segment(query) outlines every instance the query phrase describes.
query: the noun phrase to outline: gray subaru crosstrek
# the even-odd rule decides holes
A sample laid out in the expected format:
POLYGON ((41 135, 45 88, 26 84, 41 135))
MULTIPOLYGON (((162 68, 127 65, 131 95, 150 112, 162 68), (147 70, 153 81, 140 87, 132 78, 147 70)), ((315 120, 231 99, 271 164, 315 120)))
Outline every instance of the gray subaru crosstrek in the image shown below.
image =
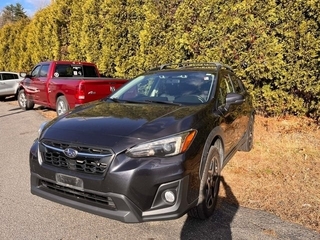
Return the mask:
POLYGON ((253 143, 254 110, 251 97, 240 80, 229 66, 219 63, 188 63, 166 64, 139 75, 121 88, 104 99, 81 106, 49 122, 42 124, 39 130, 39 136, 34 142, 30 150, 31 192, 36 195, 58 203, 112 219, 124 222, 140 222, 173 219, 178 218, 185 214, 202 219, 208 218, 213 214, 218 196, 221 171, 237 151, 250 151, 253 143))

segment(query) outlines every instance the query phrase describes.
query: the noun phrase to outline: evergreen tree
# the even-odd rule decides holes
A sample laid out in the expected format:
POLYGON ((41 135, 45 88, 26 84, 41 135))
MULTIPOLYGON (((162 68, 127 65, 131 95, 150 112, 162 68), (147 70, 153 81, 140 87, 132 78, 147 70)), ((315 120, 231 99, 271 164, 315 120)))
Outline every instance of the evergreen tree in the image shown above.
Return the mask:
POLYGON ((21 4, 17 3, 15 5, 11 4, 7 6, 5 6, 0 15, 0 28, 4 26, 6 24, 19 21, 20 20, 28 18, 28 17, 21 4))
POLYGON ((102 28, 102 24, 99 20, 99 16, 101 1, 99 0, 86 0, 82 7, 82 22, 80 30, 79 28, 81 40, 79 43, 79 47, 84 56, 86 61, 98 63, 101 53, 102 46, 101 41, 99 37, 99 34, 102 28))
MULTIPOLYGON (((82 36, 82 28, 84 16, 83 5, 85 4, 86 0, 80 0, 76 1, 72 1, 71 5, 71 9, 70 20, 68 28, 69 34, 69 44, 68 46, 69 58, 73 60, 83 61, 86 60, 85 53, 81 43, 83 41, 82 36)), ((94 39, 97 39, 97 36, 94 36, 94 39)))
POLYGON ((60 59, 94 61, 107 75, 115 77, 132 77, 149 68, 166 63, 188 60, 193 61, 220 61, 232 66, 245 83, 253 95, 256 109, 261 113, 268 116, 288 114, 305 115, 320 120, 320 63, 319 59, 320 47, 320 1, 314 0, 303 1, 273 0, 228 0, 146 0, 142 1, 128 0, 56 0, 45 9, 39 10, 31 20, 27 19, 21 5, 9 5, 1 14, 2 24, 0 30, 0 68, 5 70, 26 69, 40 61, 48 59, 60 59))
POLYGON ((138 68, 142 71, 166 63, 180 61, 182 58, 175 50, 175 44, 176 38, 174 21, 175 23, 175 13, 181 1, 181 0, 176 1, 170 0, 162 0, 158 1, 148 0, 143 6, 142 11, 144 15, 144 19, 142 22, 142 28, 139 32, 139 43, 140 47, 137 53, 136 63, 138 68))

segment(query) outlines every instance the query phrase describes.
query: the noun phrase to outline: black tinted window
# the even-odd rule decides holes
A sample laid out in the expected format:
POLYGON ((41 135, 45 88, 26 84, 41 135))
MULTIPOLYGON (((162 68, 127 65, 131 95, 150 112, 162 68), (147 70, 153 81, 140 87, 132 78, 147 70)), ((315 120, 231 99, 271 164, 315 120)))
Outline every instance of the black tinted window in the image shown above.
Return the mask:
POLYGON ((73 77, 73 69, 71 65, 67 64, 58 64, 60 65, 56 65, 56 68, 54 74, 55 77, 73 77))
POLYGON ((96 68, 93 66, 83 66, 84 73, 84 77, 98 77, 98 75, 96 71, 96 68))
POLYGON ((2 76, 3 81, 4 80, 17 79, 19 78, 17 74, 7 73, 3 73, 2 76))
POLYGON ((94 66, 85 66, 79 65, 61 64, 57 64, 56 67, 54 74, 55 77, 98 77, 98 75, 94 66))

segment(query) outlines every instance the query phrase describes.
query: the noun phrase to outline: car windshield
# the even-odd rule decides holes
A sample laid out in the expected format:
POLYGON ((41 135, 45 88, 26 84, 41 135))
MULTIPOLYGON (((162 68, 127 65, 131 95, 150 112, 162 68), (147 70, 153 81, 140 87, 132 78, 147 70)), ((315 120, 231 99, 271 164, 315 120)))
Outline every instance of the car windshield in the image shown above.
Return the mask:
POLYGON ((166 103, 189 104, 191 105, 204 103, 208 102, 213 88, 215 75, 214 74, 202 71, 170 71, 166 72, 149 73, 145 75, 141 75, 134 79, 133 79, 127 84, 109 97, 110 99, 132 102, 143 102, 166 103))

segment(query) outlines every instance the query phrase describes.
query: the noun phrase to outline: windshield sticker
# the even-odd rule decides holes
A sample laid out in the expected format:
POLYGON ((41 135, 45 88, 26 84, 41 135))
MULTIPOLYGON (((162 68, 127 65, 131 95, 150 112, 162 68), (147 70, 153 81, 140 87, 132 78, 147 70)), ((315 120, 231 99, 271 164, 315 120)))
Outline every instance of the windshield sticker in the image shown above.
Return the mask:
POLYGON ((54 75, 55 77, 59 77, 59 73, 57 72, 55 72, 54 75))

